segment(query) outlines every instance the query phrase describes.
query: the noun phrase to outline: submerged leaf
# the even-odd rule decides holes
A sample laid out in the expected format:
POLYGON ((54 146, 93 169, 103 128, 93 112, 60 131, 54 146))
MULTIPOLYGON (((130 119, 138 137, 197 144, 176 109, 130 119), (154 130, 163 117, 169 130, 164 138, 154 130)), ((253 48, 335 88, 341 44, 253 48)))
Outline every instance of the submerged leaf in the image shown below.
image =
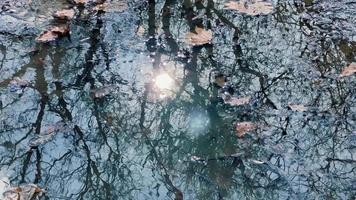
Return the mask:
POLYGON ((256 0, 249 2, 251 1, 243 0, 238 1, 240 2, 231 1, 225 4, 225 8, 227 9, 234 10, 240 11, 239 12, 254 16, 257 15, 265 15, 270 13, 273 11, 273 7, 271 3, 263 1, 264 0, 256 0))
POLYGON ((225 103, 230 105, 233 106, 237 106, 249 104, 251 100, 251 97, 244 97, 242 98, 232 97, 230 98, 226 100, 225 99, 225 103))
POLYGON ((257 125, 251 122, 240 122, 236 124, 236 132, 238 137, 243 137, 245 134, 254 130, 257 128, 257 125))
POLYGON ((213 34, 212 36, 212 30, 204 30, 203 28, 197 27, 195 29, 195 33, 191 32, 186 35, 186 42, 191 45, 196 46, 207 44, 211 42, 213 34))
POLYGON ((340 77, 344 77, 354 75, 352 74, 356 73, 356 62, 352 62, 354 63, 351 63, 348 67, 344 68, 341 74, 340 73, 340 77))
POLYGON ((224 87, 226 82, 227 82, 226 77, 223 75, 219 75, 215 77, 214 83, 220 87, 224 87))
POLYGON ((58 11, 53 14, 53 17, 63 20, 70 20, 74 17, 75 13, 76 12, 72 9, 67 9, 59 11, 58 11))

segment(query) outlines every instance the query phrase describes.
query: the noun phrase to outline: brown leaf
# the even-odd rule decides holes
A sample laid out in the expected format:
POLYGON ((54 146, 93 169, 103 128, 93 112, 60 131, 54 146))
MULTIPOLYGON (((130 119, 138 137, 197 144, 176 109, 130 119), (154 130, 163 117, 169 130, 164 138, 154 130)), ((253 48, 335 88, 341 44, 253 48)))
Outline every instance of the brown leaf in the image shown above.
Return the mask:
POLYGON ((55 33, 51 31, 47 31, 45 32, 39 36, 36 40, 40 42, 48 42, 56 40, 58 38, 58 34, 55 33))
POLYGON ((257 129, 257 125, 251 122, 240 122, 236 124, 236 132, 238 137, 243 137, 245 134, 254 130, 257 129))
POLYGON ((69 26, 67 25, 63 25, 61 26, 57 26, 52 28, 50 31, 55 33, 59 35, 59 37, 69 35, 69 26))
POLYGON ((29 146, 33 147, 38 146, 42 144, 46 143, 52 140, 56 134, 60 132, 65 133, 69 132, 73 129, 73 125, 71 124, 67 124, 63 122, 58 122, 54 124, 46 127, 39 135, 37 135, 31 139, 30 138, 29 145, 29 146))
POLYGON ((219 75, 215 77, 215 81, 214 81, 216 85, 221 86, 219 87, 223 87, 227 81, 226 82, 226 77, 223 75, 219 75))
POLYGON ((128 9, 128 7, 127 2, 123 1, 116 1, 112 2, 106 2, 102 4, 95 6, 94 10, 98 11, 111 12, 122 12, 128 9))
POLYGON ((76 12, 72 9, 67 9, 59 11, 58 11, 53 14, 53 17, 63 20, 70 20, 74 17, 75 13, 76 12))
POLYGON ((196 46, 207 44, 211 42, 212 38, 212 31, 210 30, 204 30, 203 28, 197 27, 195 29, 196 34, 191 32, 186 35, 186 42, 191 45, 196 46))
POLYGON ((356 73, 356 62, 352 62, 354 63, 351 63, 348 67, 344 68, 340 75, 340 77, 344 77, 354 75, 352 74, 356 73))
POLYGON ((141 37, 145 34, 145 28, 143 26, 139 26, 137 30, 136 34, 141 37))
POLYGON ((67 25, 63 25, 65 26, 57 26, 50 29, 51 30, 46 31, 37 38, 35 39, 39 42, 50 42, 56 40, 57 38, 69 35, 69 26, 67 25))
POLYGON ((232 97, 226 100, 225 101, 226 104, 228 104, 232 106, 237 106, 249 104, 251 100, 251 97, 247 96, 249 97, 238 98, 236 97, 232 97))
POLYGON ((10 81, 10 86, 16 87, 20 87, 21 88, 29 86, 31 84, 26 80, 22 79, 18 77, 14 77, 13 80, 10 81))
POLYGON ((307 107, 306 107, 303 105, 293 104, 289 104, 288 106, 291 110, 299 112, 303 112, 307 111, 307 107))
POLYGON ((74 0, 75 4, 82 5, 83 5, 89 2, 89 0, 74 0))
POLYGON ((231 1, 225 4, 225 9, 236 10, 242 13, 243 13, 254 16, 257 15, 265 15, 271 13, 273 10, 273 6, 271 3, 263 1, 264 0, 256 0, 249 2, 251 1, 243 0, 238 1, 240 2, 231 1))
POLYGON ((37 199, 37 197, 42 196, 42 195, 45 191, 36 185, 34 184, 28 184, 17 187, 14 187, 9 189, 3 193, 4 199, 5 200, 24 200, 37 199))

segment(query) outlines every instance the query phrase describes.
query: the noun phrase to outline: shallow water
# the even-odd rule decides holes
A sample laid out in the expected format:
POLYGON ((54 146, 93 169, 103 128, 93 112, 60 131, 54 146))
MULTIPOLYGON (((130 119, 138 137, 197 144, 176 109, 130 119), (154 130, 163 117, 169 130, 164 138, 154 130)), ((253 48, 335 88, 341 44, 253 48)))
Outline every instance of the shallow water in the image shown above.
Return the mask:
POLYGON ((76 16, 70 23, 71 35, 46 44, 36 42, 36 36, 58 22, 51 18, 52 12, 73 6, 65 1, 22 0, 9 2, 0 0, 0 112, 0 193, 11 186, 33 183, 46 190, 41 199, 337 199, 354 199, 356 194, 355 150, 356 146, 355 117, 355 76, 339 78, 341 71, 352 62, 356 62, 356 2, 351 0, 331 1, 273 1, 274 11, 269 15, 248 16, 235 11, 223 9, 225 1, 213 0, 147 0, 112 1, 107 12, 95 12, 92 5, 76 8, 76 16), (193 47, 185 42, 185 34, 194 30, 196 26, 212 29, 213 37, 211 44, 193 47), (215 76, 225 75, 233 97, 251 97, 250 104, 233 106, 223 102, 224 90, 214 83, 215 76), (237 122, 253 122, 257 128, 240 138, 235 135, 237 122), (288 105, 303 105, 302 109, 293 110, 288 105), (123 1, 128 7, 119 7, 123 1))

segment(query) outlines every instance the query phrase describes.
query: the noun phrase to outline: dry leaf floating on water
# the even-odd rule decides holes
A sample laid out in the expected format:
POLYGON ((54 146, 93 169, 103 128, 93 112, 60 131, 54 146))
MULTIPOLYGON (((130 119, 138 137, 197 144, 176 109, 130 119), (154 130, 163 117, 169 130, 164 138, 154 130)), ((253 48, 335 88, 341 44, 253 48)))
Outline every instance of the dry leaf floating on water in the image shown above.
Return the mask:
POLYGON ((303 112, 307 111, 307 107, 306 107, 303 105, 293 104, 289 104, 288 107, 292 110, 298 112, 303 112))
POLYGON ((59 11, 58 11, 53 14, 53 17, 63 20, 70 20, 74 17, 75 13, 76 12, 72 9, 67 9, 59 11))
POLYGON ((207 44, 211 42, 212 38, 213 35, 211 30, 204 30, 203 28, 197 27, 195 29, 195 33, 191 32, 189 32, 186 36, 186 42, 191 45, 196 46, 207 44))
POLYGON ((106 2, 102 4, 95 6, 94 10, 98 11, 111 12, 122 12, 128 9, 128 4, 124 1, 116 1, 114 2, 106 2))
POLYGON ((251 100, 251 97, 244 97, 242 98, 232 97, 230 98, 226 100, 225 99, 225 103, 230 105, 233 106, 237 106, 249 104, 251 100))
POLYGON ((257 128, 257 125, 251 122, 238 122, 236 125, 236 133, 238 137, 243 137, 245 134, 254 130, 257 128))
POLYGON ((68 36, 70 32, 69 30, 69 26, 67 25, 61 25, 63 26, 58 26, 54 27, 47 31, 46 31, 43 33, 37 38, 35 39, 39 42, 49 42, 54 41, 58 38, 61 37, 68 36))
POLYGON ((42 195, 45 191, 38 186, 34 184, 25 184, 27 185, 22 185, 18 187, 13 187, 9 189, 3 193, 4 200, 27 200, 38 199, 38 197, 42 196, 42 195))
POLYGON ((345 77, 353 75, 355 72, 356 74, 356 62, 352 62, 354 63, 351 63, 348 67, 344 68, 340 75, 340 77, 345 77))
POLYGON ((74 3, 79 5, 83 5, 89 2, 89 0, 74 0, 74 3))
POLYGON ((138 36, 143 37, 145 33, 145 28, 143 26, 139 26, 136 33, 138 36))
POLYGON ((233 1, 231 1, 225 4, 225 9, 234 10, 239 11, 239 12, 254 16, 257 15, 265 15, 271 13, 273 10, 273 6, 271 3, 260 0, 249 1, 245 0, 240 0, 239 2, 233 1))

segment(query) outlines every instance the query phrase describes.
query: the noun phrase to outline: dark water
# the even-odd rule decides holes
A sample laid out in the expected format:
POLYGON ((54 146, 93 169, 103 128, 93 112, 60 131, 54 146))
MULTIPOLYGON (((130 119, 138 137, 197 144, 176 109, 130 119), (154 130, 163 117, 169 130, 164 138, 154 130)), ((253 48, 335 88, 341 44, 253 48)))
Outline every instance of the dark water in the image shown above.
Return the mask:
POLYGON ((95 12, 92 5, 76 9, 76 17, 70 22, 71 36, 46 44, 37 43, 35 39, 39 34, 58 21, 51 20, 51 13, 72 5, 64 1, 0 1, 2 8, 0 15, 0 179, 0 193, 10 186, 34 183, 47 191, 41 199, 241 199, 354 199, 356 192, 355 76, 338 77, 343 68, 356 61, 356 0, 326 1, 273 1, 274 11, 270 15, 250 16, 223 9, 225 1, 201 0, 126 0, 128 8, 95 12), (238 97, 251 96, 251 103, 241 106, 230 106, 222 100, 224 90, 214 83, 214 77, 220 74, 226 75, 232 95, 238 97), (213 30, 212 44, 192 47, 185 43, 185 34, 197 26, 213 30), (256 123, 257 129, 240 138, 236 137, 235 123, 246 121, 256 123), (304 105, 305 112, 289 110, 289 104, 304 105), (163 84, 157 85, 158 77, 163 77, 163 84))

